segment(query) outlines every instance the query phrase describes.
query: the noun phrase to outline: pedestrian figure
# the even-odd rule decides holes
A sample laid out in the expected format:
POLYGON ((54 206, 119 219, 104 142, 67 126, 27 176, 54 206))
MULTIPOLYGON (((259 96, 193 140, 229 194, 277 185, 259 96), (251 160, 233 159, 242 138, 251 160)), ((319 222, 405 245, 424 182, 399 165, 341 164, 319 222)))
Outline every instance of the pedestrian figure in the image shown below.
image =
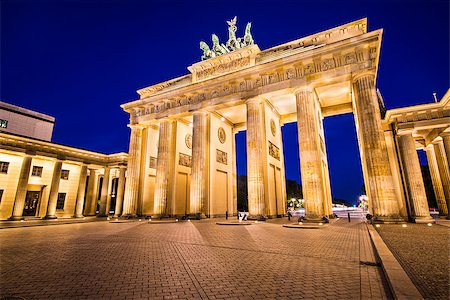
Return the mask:
POLYGON ((348 222, 351 222, 350 212, 348 212, 348 222))

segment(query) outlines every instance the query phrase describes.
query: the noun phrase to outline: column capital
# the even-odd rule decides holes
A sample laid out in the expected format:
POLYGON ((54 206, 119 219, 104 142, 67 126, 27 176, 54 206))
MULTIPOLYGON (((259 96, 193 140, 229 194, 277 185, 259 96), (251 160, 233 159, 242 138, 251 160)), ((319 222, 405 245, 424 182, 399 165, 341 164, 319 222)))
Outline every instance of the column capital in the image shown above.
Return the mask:
POLYGON ((139 124, 129 124, 127 125, 130 129, 134 130, 138 129, 142 130, 144 127, 143 125, 139 124))
POLYGON ((315 87, 311 85, 304 85, 306 86, 297 87, 292 89, 292 93, 295 95, 300 93, 305 92, 315 93, 315 87))
POLYGON ((450 131, 444 131, 438 135, 441 137, 450 136, 450 131))
POLYGON ((200 109, 193 111, 192 114, 195 115, 209 115, 210 113, 210 112, 204 109, 200 109))
POLYGON ((254 103, 261 103, 265 100, 260 96, 255 96, 257 97, 253 97, 245 100, 245 104, 254 103))
POLYGON ((400 136, 408 135, 412 135, 414 131, 414 129, 410 128, 406 129, 401 129, 397 131, 397 135, 400 136))
POLYGON ((359 80, 365 77, 373 77, 374 80, 376 76, 375 71, 367 71, 366 69, 366 71, 354 73, 352 75, 352 82, 358 81, 359 80))

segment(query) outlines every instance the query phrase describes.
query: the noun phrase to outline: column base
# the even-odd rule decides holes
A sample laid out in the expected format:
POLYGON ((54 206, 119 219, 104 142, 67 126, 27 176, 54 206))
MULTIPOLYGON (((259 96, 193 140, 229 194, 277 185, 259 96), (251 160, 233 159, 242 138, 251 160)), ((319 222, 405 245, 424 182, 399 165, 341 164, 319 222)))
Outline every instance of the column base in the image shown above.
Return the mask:
POLYGON ((263 215, 251 215, 249 214, 247 218, 247 220, 251 220, 264 221, 268 218, 267 217, 263 215))
POLYGON ((72 217, 77 218, 82 218, 85 216, 81 214, 82 215, 75 215, 72 217))
POLYGON ((7 220, 14 221, 18 221, 26 219, 22 216, 12 216, 7 220))
POLYGON ((304 217, 300 217, 298 220, 298 222, 309 223, 329 223, 329 219, 326 217, 325 216, 321 218, 315 217, 310 217, 306 216, 304 217))
POLYGON ((151 219, 160 219, 167 218, 171 217, 169 215, 155 214, 151 216, 151 219))
POLYGON ((51 216, 46 216, 42 218, 44 219, 56 219, 58 218, 54 215, 49 215, 51 216))
POLYGON ((436 222, 431 216, 429 217, 417 217, 413 218, 414 223, 419 223, 417 224, 424 223, 436 223, 436 222))
POLYGON ((198 213, 194 214, 189 214, 187 215, 187 219, 191 219, 198 220, 205 219, 208 217, 205 214, 201 213, 198 213))
POLYGON ((138 218, 138 215, 136 214, 125 214, 120 216, 119 214, 118 216, 114 215, 115 218, 121 217, 123 219, 129 219, 138 218))
POLYGON ((405 220, 399 216, 376 216, 371 219, 372 223, 384 224, 389 223, 405 223, 405 220))

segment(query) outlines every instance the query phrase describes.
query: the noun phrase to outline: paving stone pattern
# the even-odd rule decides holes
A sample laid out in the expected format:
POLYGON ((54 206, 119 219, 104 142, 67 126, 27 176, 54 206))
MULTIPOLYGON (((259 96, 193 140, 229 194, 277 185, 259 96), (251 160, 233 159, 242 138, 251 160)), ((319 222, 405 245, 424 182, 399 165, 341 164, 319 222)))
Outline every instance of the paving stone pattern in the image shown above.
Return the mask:
POLYGON ((0 297, 18 296, 28 299, 387 299, 391 297, 379 266, 359 263, 360 261, 376 263, 365 224, 359 220, 339 220, 322 229, 291 229, 282 227, 285 219, 243 226, 221 226, 214 223, 218 220, 207 220, 166 224, 149 224, 137 221, 121 223, 97 222, 93 223, 6 229, 0 231, 0 247, 1 287, 0 297))
POLYGON ((408 224, 406 228, 399 225, 381 225, 377 230, 384 241, 424 298, 429 299, 449 299, 450 280, 449 276, 450 270, 449 227, 437 225, 429 226, 425 224, 408 224))

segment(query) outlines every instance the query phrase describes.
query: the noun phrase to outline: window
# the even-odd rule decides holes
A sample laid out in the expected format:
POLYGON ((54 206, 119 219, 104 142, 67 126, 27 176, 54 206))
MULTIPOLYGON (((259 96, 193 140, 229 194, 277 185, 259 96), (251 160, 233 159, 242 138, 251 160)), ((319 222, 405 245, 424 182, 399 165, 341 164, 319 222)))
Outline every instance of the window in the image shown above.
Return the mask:
POLYGON ((31 175, 33 176, 42 177, 42 175, 43 167, 37 166, 33 166, 32 172, 31 175))
POLYGON ((0 162, 0 173, 7 173, 8 171, 9 166, 9 162, 0 162))
POLYGON ((64 210, 62 209, 64 209, 64 205, 65 201, 66 193, 58 193, 57 204, 56 209, 64 210))
POLYGON ((69 174, 70 170, 62 170, 61 173, 61 179, 66 180, 70 179, 69 178, 69 174))
POLYGON ((8 122, 7 120, 0 119, 0 128, 7 128, 8 122))

